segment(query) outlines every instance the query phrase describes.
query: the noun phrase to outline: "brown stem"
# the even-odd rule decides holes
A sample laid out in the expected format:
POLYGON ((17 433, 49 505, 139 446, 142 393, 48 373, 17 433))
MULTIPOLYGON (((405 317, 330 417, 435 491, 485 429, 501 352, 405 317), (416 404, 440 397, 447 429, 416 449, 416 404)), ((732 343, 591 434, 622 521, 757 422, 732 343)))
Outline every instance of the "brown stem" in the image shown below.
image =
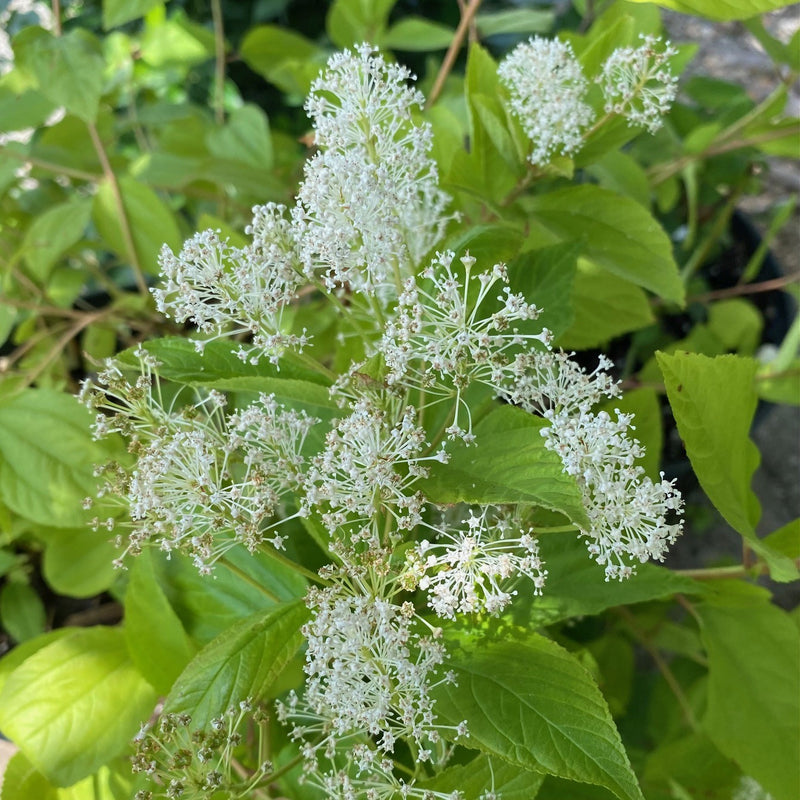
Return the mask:
POLYGON ((469 0, 468 5, 463 9, 460 21, 435 80, 426 105, 430 107, 434 104, 440 95, 447 77, 451 71, 469 28, 482 0, 469 0))
POLYGON ((213 102, 216 123, 221 126, 224 121, 224 87, 226 75, 225 41, 224 36, 224 25, 221 4, 220 0, 211 0, 211 7, 214 31, 215 49, 215 80, 213 102))
POLYGON ((616 611, 625 621, 631 632, 639 643, 646 651, 650 655, 676 699, 680 707, 687 726, 693 731, 698 731, 698 725, 691 707, 679 683, 672 672, 669 666, 656 647, 652 645, 644 632, 640 630, 633 615, 626 607, 617 607, 616 611))
POLYGON ((102 166, 105 178, 109 183, 117 210, 121 230, 124 242, 139 291, 145 296, 149 296, 148 289, 136 251, 130 223, 124 203, 119 183, 111 165, 95 123, 87 123, 87 127, 95 149, 102 166))
POLYGON ((757 283, 740 285, 696 295, 687 299, 687 303, 704 303, 727 298, 760 293, 775 290, 791 284, 800 281, 800 271, 784 276, 757 283))
POLYGON ((44 358, 26 377, 24 382, 26 386, 30 386, 44 371, 49 365, 82 330, 92 323, 103 317, 108 315, 108 310, 104 310, 91 314, 86 314, 74 324, 68 328, 64 334, 57 341, 44 358))
POLYGON ((59 38, 62 34, 61 15, 60 0, 51 0, 51 5, 53 17, 54 33, 59 38))

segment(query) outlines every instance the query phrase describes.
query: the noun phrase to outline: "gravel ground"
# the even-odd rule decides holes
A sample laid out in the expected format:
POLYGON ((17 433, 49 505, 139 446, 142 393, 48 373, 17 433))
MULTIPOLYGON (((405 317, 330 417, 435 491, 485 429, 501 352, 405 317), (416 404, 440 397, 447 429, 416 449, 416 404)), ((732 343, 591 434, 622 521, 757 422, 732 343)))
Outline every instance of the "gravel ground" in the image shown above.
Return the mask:
MULTIPOLYGON (((777 85, 780 75, 760 44, 741 23, 713 23, 673 12, 664 12, 665 26, 673 43, 692 42, 699 45, 698 52, 687 73, 713 76, 741 84, 755 101, 765 98, 777 85)), ((778 406, 753 431, 752 437, 761 451, 762 461, 753 481, 753 487, 761 502, 763 513, 759 533, 766 534, 800 516, 800 407, 778 406)), ((672 566, 691 567, 741 560, 741 539, 710 506, 699 489, 686 499, 691 507, 687 533, 676 547, 672 566)), ((800 191, 800 159, 770 159, 762 194, 742 200, 741 207, 752 216, 757 225, 763 226, 773 206, 800 191)), ((772 248, 785 273, 796 273, 800 267, 800 211, 796 211, 793 218, 783 229, 772 248)), ((775 37, 787 43, 800 27, 800 3, 765 16, 765 26, 775 37)), ((773 586, 780 603, 790 607, 800 602, 800 586, 773 586)), ((787 112, 800 117, 800 82, 790 87, 787 112)))

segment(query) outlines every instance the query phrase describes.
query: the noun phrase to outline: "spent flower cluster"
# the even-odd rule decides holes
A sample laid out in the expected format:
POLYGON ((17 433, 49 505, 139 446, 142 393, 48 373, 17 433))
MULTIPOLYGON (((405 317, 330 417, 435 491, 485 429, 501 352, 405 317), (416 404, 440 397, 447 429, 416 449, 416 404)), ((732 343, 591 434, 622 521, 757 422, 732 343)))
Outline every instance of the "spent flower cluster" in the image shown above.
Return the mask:
MULTIPOLYGON (((449 198, 439 188, 429 125, 415 123, 412 112, 424 99, 406 84, 411 75, 365 46, 333 56, 307 101, 319 151, 306 163, 305 178, 291 211, 272 204, 255 209, 249 247, 236 248, 209 231, 192 238, 179 255, 162 252, 163 287, 155 291, 159 307, 178 321, 191 321, 205 337, 240 337, 232 352, 248 362, 300 360, 331 386, 331 402, 318 419, 269 395, 226 397, 216 391, 174 392, 159 376, 159 363, 144 347, 135 351, 139 375, 129 380, 127 366, 112 361, 84 391, 84 399, 97 413, 96 436, 120 431, 128 440, 134 466, 108 465, 104 493, 124 505, 129 520, 117 522, 124 557, 152 543, 168 553, 187 552, 205 574, 235 546, 267 551, 317 584, 307 591, 305 686, 278 703, 278 717, 301 752, 302 780, 331 797, 461 799, 461 792, 440 793, 419 787, 420 764, 442 765, 469 734, 467 720, 450 727, 436 717, 435 688, 455 678, 442 668, 447 655, 443 630, 454 620, 502 615, 522 589, 535 597, 546 590, 547 571, 531 506, 471 503, 445 508, 433 502, 430 491, 456 451, 479 452, 485 440, 472 419, 479 405, 501 400, 538 419, 544 446, 557 454, 583 501, 584 516, 574 526, 609 578, 627 578, 647 558, 661 559, 680 531, 680 496, 668 481, 652 482, 637 463, 644 450, 633 437, 632 415, 593 410, 599 402, 620 395, 605 358, 587 372, 567 353, 552 350, 552 334, 536 322, 541 310, 514 290, 505 264, 478 265, 475 257, 445 249, 426 259, 444 236, 449 198), (340 376, 313 356, 315 342, 290 328, 295 305, 313 291, 337 305, 349 333, 358 339, 357 358, 340 376), (331 562, 316 573, 293 561, 309 532, 331 562), (394 765, 411 747, 417 771, 400 779, 394 765)), ((592 115, 582 99, 588 85, 569 45, 533 40, 506 60, 500 75, 510 85, 513 107, 536 142, 536 159, 576 150, 592 115)), ((135 763, 175 797, 229 775, 222 767, 188 779, 177 773, 196 764, 182 746, 160 767, 169 747, 148 733, 135 763)), ((197 739, 197 754, 234 744, 224 721, 225 736, 197 739)), ((189 724, 168 714, 160 721, 162 739, 189 724)))

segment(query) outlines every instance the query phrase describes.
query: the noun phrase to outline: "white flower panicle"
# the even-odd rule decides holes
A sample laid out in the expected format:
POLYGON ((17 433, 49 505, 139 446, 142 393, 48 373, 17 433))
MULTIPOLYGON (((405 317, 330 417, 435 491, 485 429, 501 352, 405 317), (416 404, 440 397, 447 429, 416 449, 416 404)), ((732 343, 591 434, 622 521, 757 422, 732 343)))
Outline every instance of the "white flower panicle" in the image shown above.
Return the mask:
POLYGON ((607 398, 619 397, 621 392, 618 382, 613 379, 609 373, 612 363, 606 356, 600 355, 596 368, 588 373, 564 351, 530 351, 518 355, 505 372, 506 384, 500 387, 500 395, 505 399, 531 413, 542 415, 549 411, 555 410, 568 416, 588 412, 593 406, 607 398))
POLYGON ((548 164, 554 154, 572 155, 583 145, 583 131, 594 121, 594 111, 585 101, 588 83, 570 43, 534 37, 519 45, 499 65, 498 74, 509 92, 511 110, 520 121, 527 136, 532 140, 534 147, 529 159, 533 165, 542 166, 548 164))
POLYGON ((463 428, 458 422, 461 394, 473 381, 485 383, 495 388, 503 383, 505 371, 517 351, 534 339, 547 346, 552 335, 546 328, 535 334, 521 334, 513 323, 537 319, 540 310, 509 289, 505 264, 495 264, 490 271, 472 272, 476 260, 468 254, 460 259, 465 274, 461 280, 452 267, 456 254, 448 252, 438 253, 432 265, 422 272, 421 279, 408 279, 399 300, 397 316, 387 322, 380 348, 388 371, 387 384, 425 389, 432 397, 442 399, 457 398, 455 419, 449 433, 471 439, 471 422, 463 428), (497 283, 505 284, 501 294, 492 296, 491 292, 497 283))
POLYGON ((412 77, 406 68, 388 63, 365 43, 354 52, 347 50, 331 57, 326 71, 313 84, 305 107, 314 124, 318 154, 307 164, 293 216, 300 259, 309 278, 320 272, 327 288, 374 293, 383 301, 399 292, 402 279, 411 274, 420 258, 441 239, 448 218, 443 214, 451 198, 439 189, 437 168, 429 154, 432 144, 430 125, 413 123, 412 110, 424 102, 422 94, 406 85, 412 77))
POLYGON ((547 574, 539 557, 538 545, 531 528, 509 537, 513 521, 490 507, 485 507, 478 515, 471 510, 461 529, 432 528, 438 536, 435 541, 424 540, 407 555, 407 570, 403 579, 409 588, 419 588, 427 593, 429 605, 438 616, 453 620, 460 614, 484 612, 498 616, 518 592, 509 585, 524 575, 532 581, 535 595, 541 595, 547 574))
POLYGON ((634 415, 618 413, 615 421, 604 410, 596 414, 587 411, 576 414, 548 411, 544 415, 551 425, 541 431, 546 447, 560 455, 566 472, 575 478, 581 491, 584 506, 591 525, 579 533, 587 539, 589 552, 605 570, 606 579, 624 579, 632 574, 637 563, 643 563, 650 559, 663 561, 668 545, 673 544, 682 531, 682 522, 670 523, 669 518, 677 516, 682 508, 682 497, 670 481, 653 482, 635 462, 645 454, 639 442, 628 435, 634 415))
POLYGON ((618 114, 626 118, 630 126, 641 126, 654 134, 661 126, 663 117, 669 110, 677 94, 677 77, 670 71, 668 62, 678 51, 668 42, 662 43, 661 39, 651 36, 642 36, 643 44, 637 48, 617 48, 606 61, 597 80, 604 94, 606 112, 618 114))
POLYGON ((254 208, 254 219, 247 231, 253 235, 253 244, 244 248, 234 247, 211 229, 198 233, 187 241, 177 256, 165 244, 159 258, 164 286, 153 290, 158 310, 180 323, 189 321, 208 337, 195 342, 201 352, 208 338, 245 333, 252 336, 252 348, 240 349, 240 357, 256 364, 262 355, 276 363, 287 348, 302 350, 309 340, 305 333, 293 334, 285 329, 284 309, 295 297, 301 281, 290 223, 284 218, 282 205, 270 204, 254 208))
POLYGON ((367 587, 348 588, 344 583, 327 588, 310 590, 307 601, 313 616, 303 629, 308 645, 305 668, 307 676, 305 701, 312 710, 330 722, 336 734, 345 735, 363 731, 371 736, 382 751, 392 753, 397 738, 411 738, 420 749, 419 760, 430 760, 430 745, 440 741, 440 732, 436 726, 430 690, 436 685, 435 671, 444 659, 444 647, 431 635, 420 635, 416 628, 421 626, 411 603, 395 604, 383 592, 364 591, 367 587))
MULTIPOLYGON (((233 546, 242 543, 252 551, 265 542, 282 549, 284 537, 274 530, 289 519, 283 507, 303 491, 306 466, 302 450, 309 431, 318 420, 296 410, 286 410, 270 395, 262 395, 246 408, 228 415, 224 414, 225 397, 213 391, 194 404, 176 410, 164 408, 159 384, 149 371, 133 384, 128 383, 120 369, 109 366, 104 372, 108 393, 103 393, 103 384, 85 392, 89 405, 112 412, 113 416, 99 415, 94 430, 102 435, 120 430, 130 437, 130 449, 138 459, 130 474, 113 463, 98 471, 106 479, 99 495, 125 508, 131 521, 118 523, 127 530, 127 536, 117 536, 118 546, 124 550, 117 562, 120 567, 126 555, 136 555, 149 543, 167 552, 179 551, 190 555, 200 571, 208 574, 215 562, 233 546)), ((142 362, 154 366, 142 349, 142 362)))
POLYGON ((351 522, 368 522, 383 512, 392 515, 400 529, 411 529, 419 523, 424 499, 413 485, 426 474, 425 461, 445 461, 447 457, 442 449, 426 457, 423 452, 427 446, 424 430, 416 424, 417 411, 409 406, 401 410, 397 422, 393 423, 390 414, 370 400, 362 399, 355 404, 350 415, 340 420, 327 435, 325 449, 313 459, 308 475, 306 501, 310 506, 327 505, 330 511, 323 515, 323 521, 332 533, 351 522))

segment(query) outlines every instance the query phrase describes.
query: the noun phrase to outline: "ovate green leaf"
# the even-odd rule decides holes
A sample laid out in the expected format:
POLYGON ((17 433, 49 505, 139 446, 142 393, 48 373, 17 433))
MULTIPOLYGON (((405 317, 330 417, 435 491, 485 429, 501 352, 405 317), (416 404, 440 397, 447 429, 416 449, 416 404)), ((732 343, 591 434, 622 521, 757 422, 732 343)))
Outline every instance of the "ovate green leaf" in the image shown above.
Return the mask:
POLYGON ((33 765, 22 752, 18 751, 11 757, 4 770, 0 787, 0 799, 5 800, 57 800, 57 791, 33 765))
POLYGON ((42 601, 38 594, 28 583, 12 580, 5 583, 0 591, 0 623, 5 631, 17 642, 27 641, 44 632, 46 621, 46 612, 42 601))
POLYGON ((160 4, 161 0, 103 0, 103 29, 108 30, 144 16, 152 9, 160 4))
POLYGON ((201 727, 220 714, 233 703, 248 697, 265 697, 272 684, 297 651, 303 640, 300 628, 309 615, 303 601, 295 601, 249 617, 221 634, 204 648, 189 664, 172 689, 166 707, 168 711, 189 713, 194 723, 201 727))
MULTIPOLYGON (((175 251, 180 249, 183 240, 171 211, 152 189, 128 176, 122 176, 119 180, 119 187, 137 259, 142 270, 148 274, 158 274, 157 255, 164 243, 175 251)), ((130 263, 131 256, 120 220, 120 215, 113 188, 107 180, 100 184, 94 199, 92 211, 92 218, 105 244, 125 262, 130 263)))
POLYGON ((797 569, 788 558, 771 550, 756 537, 755 528, 760 516, 760 506, 750 484, 760 458, 757 448, 749 438, 749 431, 757 401, 753 380, 758 366, 753 360, 726 354, 713 358, 694 353, 656 354, 680 435, 698 480, 711 501, 724 517, 769 564, 772 576, 778 580, 792 580, 797 577, 797 569))
POLYGON ((158 582, 148 550, 136 558, 131 569, 125 597, 125 622, 124 629, 129 651, 136 666, 153 687, 163 694, 168 693, 174 682, 195 653, 196 649, 158 582))
POLYGON ((573 323, 558 340, 559 345, 568 349, 586 349, 599 346, 619 335, 643 328, 652 323, 654 318, 645 292, 638 286, 585 259, 579 259, 572 292, 574 315, 573 323))
POLYGON ((701 633, 709 659, 708 709, 704 722, 705 729, 720 751, 737 762, 745 773, 752 776, 777 800, 795 800, 800 783, 800 667, 800 631, 787 614, 766 600, 744 593, 739 594, 727 593, 714 603, 708 602, 697 606, 701 621, 701 633))
POLYGON ((0 729, 16 743, 35 767, 54 785, 68 786, 93 772, 124 749, 143 722, 150 716, 156 701, 156 693, 134 667, 128 654, 122 630, 101 627, 75 631, 36 652, 11 674, 0 696, 0 729))
POLYGON ((112 535, 104 527, 97 531, 86 526, 78 529, 49 529, 39 532, 46 544, 43 559, 43 573, 49 585, 58 592, 75 597, 91 597, 109 588, 117 576, 117 572, 112 563, 119 550, 114 544, 112 535))
POLYGON ((421 481, 421 490, 435 503, 473 502, 478 503, 526 503, 561 512, 575 522, 588 526, 579 491, 574 479, 565 473, 559 456, 544 447, 544 440, 540 432, 546 421, 510 406, 503 406, 492 412, 474 428, 477 446, 455 445, 448 464, 433 463, 428 478, 421 481))
POLYGON ((22 517, 46 526, 75 528, 86 524, 89 518, 81 505, 85 497, 96 495, 97 481, 93 474, 94 465, 107 460, 106 451, 100 443, 92 441, 89 428, 90 416, 74 397, 45 389, 30 389, 0 402, 0 495, 7 506, 22 517))
POLYGON ((457 685, 445 683, 434 689, 437 715, 449 724, 456 725, 464 719, 468 720, 470 737, 461 743, 526 769, 604 787, 623 800, 642 800, 642 794, 607 706, 599 690, 586 670, 574 657, 550 640, 532 633, 522 641, 482 641, 459 650, 454 649, 445 666, 456 674, 457 685))
POLYGON ((97 115, 99 103, 103 88, 105 66, 98 41, 92 34, 81 28, 75 28, 61 36, 56 36, 40 28, 32 27, 25 30, 15 38, 15 52, 19 67, 34 77, 39 91, 49 99, 86 122, 93 122, 97 115))
POLYGON ((389 29, 382 38, 381 42, 382 46, 391 49, 411 51, 429 51, 447 48, 452 40, 454 31, 445 25, 420 17, 411 16, 402 18, 389 29))
POLYGON ((527 207, 538 222, 561 240, 586 239, 584 254, 591 260, 614 274, 663 297, 682 304, 684 296, 684 289, 672 252, 672 246, 668 236, 646 209, 632 199, 593 185, 583 184, 527 199, 527 207))
MULTIPOLYGON (((657 0, 658 5, 683 13, 715 20, 743 20, 790 5, 790 0, 657 0)), ((651 0, 633 0, 633 2, 651 2, 651 0)))

